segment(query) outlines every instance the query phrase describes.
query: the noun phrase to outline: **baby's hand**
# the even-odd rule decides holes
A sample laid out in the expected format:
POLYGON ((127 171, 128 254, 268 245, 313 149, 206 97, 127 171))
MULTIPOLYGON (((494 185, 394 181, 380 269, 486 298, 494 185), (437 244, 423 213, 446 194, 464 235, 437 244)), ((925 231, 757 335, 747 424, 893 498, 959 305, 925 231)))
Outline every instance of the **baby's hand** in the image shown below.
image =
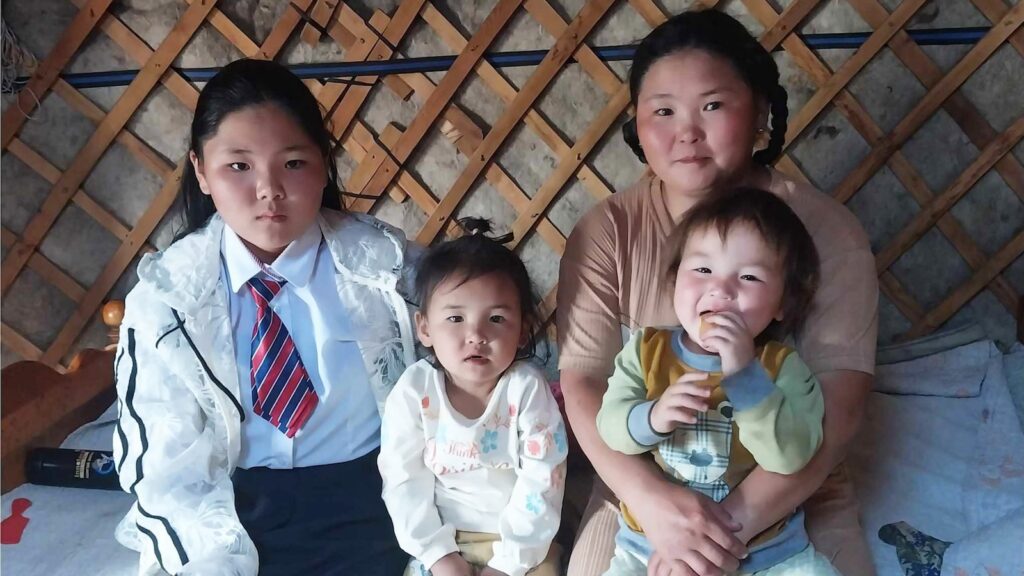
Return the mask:
POLYGON ((698 412, 706 412, 708 408, 708 399, 712 390, 695 383, 706 380, 708 373, 688 373, 679 378, 675 383, 668 387, 652 408, 650 415, 650 423, 655 432, 662 434, 668 434, 681 425, 696 423, 698 412))
POLYGON ((457 552, 453 552, 439 559, 430 569, 432 576, 475 576, 476 572, 474 568, 457 552))
POLYGON ((711 326, 705 330, 701 331, 700 338, 705 347, 720 356, 723 376, 729 376, 745 368, 754 359, 754 339, 742 318, 734 312, 723 311, 703 316, 702 320, 711 326))

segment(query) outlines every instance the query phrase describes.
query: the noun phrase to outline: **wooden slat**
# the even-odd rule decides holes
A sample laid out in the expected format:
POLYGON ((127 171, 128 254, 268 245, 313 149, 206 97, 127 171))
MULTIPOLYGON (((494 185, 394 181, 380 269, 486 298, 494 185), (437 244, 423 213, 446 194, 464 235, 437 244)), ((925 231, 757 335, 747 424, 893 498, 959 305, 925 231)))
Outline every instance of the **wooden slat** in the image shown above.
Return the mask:
MULTIPOLYGON (((499 0, 467 45, 459 54, 451 66, 400 138, 394 149, 377 170, 366 187, 362 190, 362 194, 375 197, 380 196, 389 186, 395 177, 399 166, 407 160, 470 74, 488 48, 501 32, 518 9, 523 0, 499 0)), ((354 209, 367 212, 372 205, 370 200, 360 199, 354 205, 354 209)))
MULTIPOLYGON (((971 0, 971 2, 981 13, 993 23, 1000 21, 1009 8, 1002 0, 971 0)), ((1011 46, 1015 48, 1018 53, 1024 56, 1024 28, 1011 35, 1008 41, 1011 46)))
MULTIPOLYGON (((607 95, 612 96, 619 90, 621 83, 617 76, 599 56, 586 44, 580 44, 573 57, 582 68, 607 95)), ((568 24, 546 0, 526 0, 523 5, 531 15, 548 33, 557 38, 563 34, 568 24)))
MULTIPOLYGON (((150 146, 126 128, 120 131, 114 140, 122 145, 130 153, 148 170, 161 178, 165 178, 173 169, 173 165, 150 146)), ((100 124, 105 116, 104 112, 87 98, 64 81, 59 79, 53 86, 53 92, 62 98, 73 108, 80 112, 93 124, 100 124)))
MULTIPOLYGON (((885 134, 874 122, 867 112, 847 90, 841 89, 832 102, 869 144, 875 146, 884 140, 885 134)), ((973 269, 985 263, 986 257, 951 215, 945 215, 939 222, 939 229, 973 269)), ((916 170, 900 151, 896 151, 888 161, 888 165, 898 179, 920 204, 927 204, 934 196, 916 170)), ((797 36, 790 36, 782 44, 797 64, 819 85, 823 85, 829 81, 830 71, 806 46, 797 36)), ((1017 293, 1005 278, 997 276, 990 287, 995 295, 1008 307, 1013 306, 1017 293)), ((764 25, 771 25, 773 10, 762 0, 747 0, 746 5, 764 25)), ((872 0, 852 0, 864 4, 865 11, 880 24, 885 21, 887 12, 875 3, 875 9, 866 5, 872 0)), ((789 157, 784 155, 776 167, 793 176, 798 169, 789 157)), ((908 293, 890 295, 894 302, 901 298, 912 301, 908 293)), ((941 78, 941 71, 936 71, 932 85, 941 78)), ((900 309, 906 314, 910 314, 910 308, 904 304, 900 309)), ((901 31, 894 37, 907 36, 901 31)), ((922 51, 921 55, 928 62, 927 58, 922 51)), ((959 96, 954 93, 952 100, 959 96)))
POLYGON ((915 216, 876 257, 876 266, 879 272, 888 269, 902 254, 908 250, 947 212, 955 205, 994 164, 997 160, 1009 151, 1024 135, 1024 116, 1015 122, 1008 130, 990 144, 948 188, 915 216))
POLYGON ((306 11, 313 0, 290 0, 289 5, 290 9, 286 9, 260 47, 258 58, 268 60, 273 60, 287 42, 301 19, 300 14, 306 11))
POLYGON ((925 316, 925 312, 921 307, 899 282, 897 278, 889 271, 881 273, 879 280, 880 291, 888 297, 889 299, 897 308, 911 323, 915 323, 925 316))
MULTIPOLYGON (((392 53, 392 46, 397 46, 402 38, 409 29, 420 10, 425 0, 404 0, 399 6, 393 18, 387 20, 387 24, 381 36, 370 49, 367 60, 383 60, 389 58, 392 53)), ((332 114, 330 121, 333 133, 336 138, 345 133, 363 105, 369 93, 370 86, 352 86, 346 91, 345 95, 332 114)), ((360 77, 355 80, 363 82, 375 82, 375 77, 360 77)), ((374 18, 387 18, 383 13, 378 12, 374 14, 374 18)))
POLYGON ((24 123, 43 99, 53 83, 106 12, 112 0, 92 0, 81 9, 63 33, 48 56, 41 62, 27 85, 19 93, 16 102, 9 106, 3 115, 0 128, 0 149, 6 150, 11 140, 17 135, 24 123))
POLYGON ((843 181, 833 193, 842 203, 847 200, 868 181, 893 153, 905 143, 934 113, 938 108, 1021 24, 1024 19, 1024 2, 1009 10, 1001 22, 996 25, 944 76, 897 126, 881 144, 875 147, 872 151, 843 181))
POLYGON ((838 70, 829 79, 810 99, 790 122, 785 141, 793 142, 833 99, 871 60, 924 4, 926 0, 904 0, 894 12, 888 17, 856 52, 842 64, 838 70))
MULTIPOLYGON (((106 34, 130 56, 140 64, 144 64, 151 55, 152 51, 148 44, 122 22, 116 15, 107 13, 100 22, 99 27, 106 34), (139 57, 139 53, 144 55, 139 57)), ((198 93, 191 84, 175 72, 169 71, 161 80, 168 89, 176 96, 191 110, 195 109, 198 93)), ((85 5, 86 0, 71 0, 75 5, 81 7, 85 5)))
POLYGON ((762 34, 759 40, 766 49, 773 50, 788 36, 793 33, 806 16, 818 5, 819 0, 796 0, 788 5, 771 27, 762 34))
MULTIPOLYGON (((57 288, 72 300, 76 302, 84 295, 85 289, 76 281, 43 255, 37 252, 29 260, 28 267, 57 288)), ((18 236, 6 228, 0 228, 0 236, 4 245, 10 246, 18 241, 18 236)))
MULTIPOLYGON (((440 130, 456 147, 459 152, 468 157, 478 148, 483 139, 483 132, 466 113, 456 104, 451 104, 444 113, 445 122, 440 126, 440 130)), ((499 163, 495 162, 488 165, 484 173, 485 178, 517 212, 522 212, 531 199, 504 170, 499 163)), ((537 231, 557 255, 563 254, 567 238, 545 217, 538 225, 537 231)), ((435 86, 425 74, 407 74, 402 76, 422 99, 426 100, 435 86)), ((373 25, 381 31, 387 23, 380 19, 373 25)))
POLYGON ((7 290, 58 217, 66 204, 115 138, 176 57, 196 31, 215 2, 211 0, 207 3, 196 3, 190 6, 153 56, 141 70, 96 130, 48 195, 39 212, 27 226, 23 236, 23 242, 15 246, 3 262, 0 283, 0 295, 7 290))
MULTIPOLYGON (((79 188, 72 198, 73 202, 109 232, 120 240, 127 237, 129 230, 119 219, 93 200, 83 189, 79 188)), ((10 145, 8 151, 47 181, 53 185, 59 180, 61 173, 57 167, 53 165, 19 139, 15 138, 10 145)), ((147 243, 147 248, 152 249, 147 243)))
POLYGON ((180 163, 141 217, 126 239, 110 259, 96 280, 79 302, 78 306, 56 338, 46 350, 41 359, 45 363, 55 365, 63 358, 74 344, 79 335, 99 308, 105 298, 166 214, 177 196, 180 185, 181 175, 185 160, 180 163))
POLYGON ((312 9, 310 17, 316 24, 316 26, 308 21, 301 32, 301 37, 302 41, 311 47, 316 47, 320 40, 321 36, 320 30, 326 27, 329 20, 332 17, 337 6, 337 0, 317 0, 312 9))
POLYGON ((536 222, 549 208, 568 181, 619 116, 624 112, 630 101, 628 85, 623 85, 619 91, 598 115, 584 134, 568 152, 560 158, 557 166, 534 195, 529 204, 513 224, 512 229, 514 236, 512 245, 517 246, 524 241, 536 222))
POLYGON ((4 345, 12 350, 26 360, 38 360, 42 355, 42 351, 19 333, 5 323, 0 322, 0 336, 4 345))
POLYGON ((958 288, 933 310, 917 323, 903 336, 907 339, 917 337, 927 333, 940 326, 966 304, 998 274, 1024 253, 1024 231, 1021 231, 1005 246, 996 253, 985 266, 976 271, 970 280, 958 288))
MULTIPOLYGON (((580 46, 575 55, 584 70, 594 78, 596 83, 611 96, 623 85, 586 44, 580 46)), ((531 108, 523 120, 559 158, 569 152, 570 146, 537 110, 531 108)), ((450 48, 456 51, 462 50, 466 42, 461 33, 435 8, 429 4, 424 7, 422 15, 424 19, 450 48)), ((513 101, 518 92, 496 69, 484 60, 477 68, 477 73, 491 89, 499 95, 506 104, 513 101)), ((559 35, 563 33, 567 25, 555 11, 543 0, 527 0, 525 5, 544 27, 550 34, 559 35)), ((584 163, 577 173, 578 179, 596 199, 602 199, 614 193, 600 176, 584 163)))
MULTIPOLYGON (((978 149, 984 148, 998 134, 984 117, 962 93, 954 92, 942 107, 960 127, 978 149)), ((889 43, 890 50, 917 78, 925 88, 931 88, 942 78, 943 72, 917 44, 910 37, 907 33, 901 30, 897 32, 889 43)), ((996 169, 1008 186, 1024 201, 1024 169, 1014 156, 1008 154, 996 164, 996 169)), ((877 28, 889 16, 884 7, 874 0, 850 0, 851 4, 870 25, 877 28)), ((1001 0, 975 0, 977 4, 985 5, 984 15, 997 22, 1007 11, 1006 7, 996 8, 990 4, 1001 4, 1001 0)), ((1024 31, 1019 30, 1010 39, 1024 37, 1024 31)))
POLYGON ((421 244, 430 244, 445 224, 501 145, 535 101, 583 40, 611 6, 613 0, 590 0, 581 10, 570 26, 544 58, 513 102, 508 105, 502 115, 485 137, 479 148, 470 157, 467 165, 453 186, 443 198, 438 208, 427 221, 417 238, 421 244))

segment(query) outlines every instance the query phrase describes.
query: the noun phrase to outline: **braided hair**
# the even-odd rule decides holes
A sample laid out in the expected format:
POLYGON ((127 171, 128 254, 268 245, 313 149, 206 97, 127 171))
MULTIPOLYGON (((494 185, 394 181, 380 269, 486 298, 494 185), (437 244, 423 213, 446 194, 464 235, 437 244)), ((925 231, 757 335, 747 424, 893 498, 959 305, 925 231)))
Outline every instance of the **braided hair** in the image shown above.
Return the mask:
MULTIPOLYGON (((765 98, 769 102, 771 123, 768 146, 752 155, 755 162, 767 166, 775 162, 782 153, 787 127, 788 110, 786 89, 780 84, 778 67, 768 51, 734 18, 718 10, 708 9, 681 13, 667 20, 647 35, 637 47, 629 74, 629 85, 632 102, 635 106, 643 78, 653 63, 661 58, 686 49, 705 50, 729 61, 755 95, 765 98)), ((641 161, 647 163, 640 145, 635 117, 625 123, 622 129, 624 139, 641 161)))
POLYGON ((519 349, 516 359, 535 358, 537 346, 534 333, 541 319, 538 301, 534 293, 526 267, 518 255, 503 244, 512 239, 511 233, 496 238, 490 236, 491 224, 487 219, 469 217, 458 220, 466 234, 454 240, 442 242, 429 248, 418 264, 415 279, 415 295, 422 311, 426 311, 432 296, 438 287, 449 279, 457 279, 460 284, 494 273, 502 274, 516 287, 522 316, 522 324, 528 335, 527 343, 519 349))

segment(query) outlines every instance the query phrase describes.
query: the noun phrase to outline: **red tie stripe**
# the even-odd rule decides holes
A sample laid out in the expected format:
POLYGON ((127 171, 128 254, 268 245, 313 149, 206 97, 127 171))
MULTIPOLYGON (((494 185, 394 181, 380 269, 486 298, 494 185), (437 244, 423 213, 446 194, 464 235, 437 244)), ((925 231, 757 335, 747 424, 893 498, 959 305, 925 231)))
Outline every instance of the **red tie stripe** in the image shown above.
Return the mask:
POLYGON ((283 287, 284 282, 256 277, 247 282, 257 305, 257 315, 251 342, 251 378, 253 411, 291 438, 309 418, 318 403, 318 397, 292 339, 280 318, 270 307, 270 303, 283 287))

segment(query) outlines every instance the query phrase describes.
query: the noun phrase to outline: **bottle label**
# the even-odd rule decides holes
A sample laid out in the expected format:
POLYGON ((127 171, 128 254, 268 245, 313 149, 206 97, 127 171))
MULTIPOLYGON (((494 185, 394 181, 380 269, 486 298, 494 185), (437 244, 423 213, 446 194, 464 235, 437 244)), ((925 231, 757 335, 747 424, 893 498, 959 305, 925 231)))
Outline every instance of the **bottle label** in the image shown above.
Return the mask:
POLYGON ((86 479, 95 476, 109 476, 115 472, 115 464, 113 458, 106 454, 83 450, 79 452, 76 458, 75 471, 75 478, 80 479, 86 479))

